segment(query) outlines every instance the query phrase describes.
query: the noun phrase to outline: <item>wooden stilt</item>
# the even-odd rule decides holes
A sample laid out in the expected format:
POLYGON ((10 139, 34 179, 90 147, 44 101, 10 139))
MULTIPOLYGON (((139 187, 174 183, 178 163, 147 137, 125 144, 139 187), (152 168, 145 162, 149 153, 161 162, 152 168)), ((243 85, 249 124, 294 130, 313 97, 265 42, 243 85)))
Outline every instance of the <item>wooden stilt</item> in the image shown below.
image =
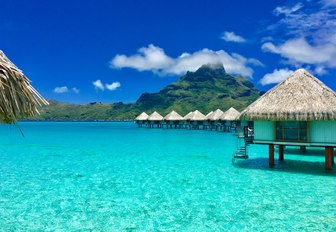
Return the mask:
POLYGON ((284 159, 284 145, 279 145, 279 161, 283 161, 284 159))
POLYGON ((333 147, 325 147, 326 154, 325 161, 326 170, 330 170, 332 169, 332 165, 333 151, 333 147))
POLYGON ((300 146, 300 151, 302 152, 306 152, 306 146, 300 146))
POLYGON ((335 152, 334 154, 334 148, 332 148, 332 165, 334 165, 334 156, 335 152))
POLYGON ((274 166, 275 162, 274 164, 274 146, 273 144, 269 144, 269 164, 270 166, 274 166))

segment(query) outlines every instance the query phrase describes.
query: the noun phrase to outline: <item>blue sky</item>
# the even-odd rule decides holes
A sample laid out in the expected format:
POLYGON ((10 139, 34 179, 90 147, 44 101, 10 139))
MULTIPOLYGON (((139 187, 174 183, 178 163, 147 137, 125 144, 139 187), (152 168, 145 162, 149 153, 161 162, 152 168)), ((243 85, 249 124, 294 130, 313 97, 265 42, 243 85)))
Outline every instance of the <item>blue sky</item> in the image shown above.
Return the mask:
POLYGON ((2 0, 0 19, 0 49, 32 80, 32 84, 45 98, 74 103, 84 103, 99 101, 107 103, 116 102, 133 102, 144 92, 155 92, 170 83, 175 81, 188 70, 194 70, 204 63, 223 62, 228 73, 244 75, 251 79, 259 90, 267 90, 297 68, 305 68, 336 91, 336 0, 260 1, 237 0, 233 1, 173 1, 153 0, 93 1, 83 0, 72 1, 66 0, 51 1, 34 0, 28 1, 2 0))

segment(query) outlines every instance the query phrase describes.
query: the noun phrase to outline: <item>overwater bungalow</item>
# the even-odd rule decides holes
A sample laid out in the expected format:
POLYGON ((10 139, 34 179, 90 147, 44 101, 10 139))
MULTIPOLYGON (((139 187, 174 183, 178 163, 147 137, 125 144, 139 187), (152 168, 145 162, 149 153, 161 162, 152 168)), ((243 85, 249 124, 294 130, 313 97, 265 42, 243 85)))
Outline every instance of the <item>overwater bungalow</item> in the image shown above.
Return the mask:
POLYGON ((188 119, 190 122, 192 128, 195 129, 199 129, 201 125, 202 126, 203 126, 203 122, 205 119, 205 115, 198 110, 195 110, 191 115, 189 119, 188 119))
POLYGON ((216 109, 212 115, 211 115, 209 119, 210 119, 210 124, 211 124, 210 128, 211 130, 213 129, 218 130, 220 127, 220 118, 223 114, 224 112, 222 110, 218 109, 217 110, 216 109))
POLYGON ((188 114, 183 117, 184 127, 186 128, 190 128, 191 126, 190 121, 191 115, 192 117, 193 112, 189 112, 188 114))
POLYGON ((220 120, 222 121, 223 130, 226 131, 231 131, 232 129, 236 130, 238 125, 239 121, 240 112, 235 109, 236 108, 231 107, 220 116, 220 120))
POLYGON ((240 119, 245 120, 254 120, 254 134, 253 143, 258 144, 263 144, 269 146, 269 165, 274 166, 274 146, 278 144, 279 150, 279 161, 284 160, 284 150, 285 146, 299 146, 302 152, 306 151, 306 147, 323 147, 325 150, 325 165, 327 170, 331 170, 334 163, 334 149, 336 146, 336 93, 331 89, 304 69, 299 69, 288 77, 249 106, 241 113, 240 119))
POLYGON ((206 130, 206 128, 210 128, 211 126, 210 118, 211 116, 214 112, 212 111, 210 112, 206 115, 205 114, 205 118, 203 122, 203 126, 206 130))
POLYGON ((164 117, 164 121, 167 128, 181 128, 181 127, 183 124, 183 117, 181 115, 174 111, 172 111, 164 117))
POLYGON ((139 126, 137 127, 141 127, 148 121, 149 115, 147 113, 143 112, 135 118, 135 123, 139 126))
POLYGON ((155 124, 158 128, 162 127, 163 116, 162 116, 158 113, 156 111, 152 113, 148 118, 148 124, 150 128, 153 128, 155 124))

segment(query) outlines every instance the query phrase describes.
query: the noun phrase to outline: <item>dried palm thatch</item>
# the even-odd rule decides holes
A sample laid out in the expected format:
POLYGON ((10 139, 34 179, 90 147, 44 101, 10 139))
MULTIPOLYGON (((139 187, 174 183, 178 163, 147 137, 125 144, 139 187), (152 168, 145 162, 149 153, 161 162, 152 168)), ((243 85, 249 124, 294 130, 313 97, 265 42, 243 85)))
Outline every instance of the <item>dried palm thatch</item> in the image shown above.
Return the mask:
POLYGON ((239 119, 240 114, 241 113, 234 108, 232 107, 226 111, 221 115, 220 119, 226 121, 235 121, 239 119))
POLYGON ((222 110, 218 109, 215 111, 214 112, 209 119, 212 121, 216 121, 220 119, 220 118, 223 114, 224 112, 222 110))
POLYGON ((191 116, 192 116, 193 112, 190 112, 182 118, 185 120, 190 120, 191 116))
POLYGON ((149 115, 147 113, 143 112, 141 114, 136 117, 135 121, 146 121, 148 119, 149 115))
POLYGON ((201 121, 205 120, 205 115, 200 112, 200 111, 197 110, 193 112, 189 120, 192 121, 201 121))
POLYGON ((148 121, 162 121, 163 119, 163 118, 160 114, 155 111, 156 112, 154 112, 148 117, 148 121))
POLYGON ((210 118, 214 112, 215 111, 213 111, 209 112, 205 117, 205 120, 210 120, 210 118))
POLYGON ((245 120, 294 120, 299 121, 322 120, 336 120, 336 93, 304 69, 298 69, 287 78, 270 90, 249 106, 240 114, 240 119, 245 120))
POLYGON ((164 117, 164 120, 167 121, 179 121, 183 120, 183 117, 181 115, 174 111, 171 112, 164 117))
POLYGON ((0 123, 13 123, 20 119, 32 116, 38 114, 37 106, 48 105, 48 103, 30 84, 30 80, 6 57, 4 53, 0 49, 0 123))

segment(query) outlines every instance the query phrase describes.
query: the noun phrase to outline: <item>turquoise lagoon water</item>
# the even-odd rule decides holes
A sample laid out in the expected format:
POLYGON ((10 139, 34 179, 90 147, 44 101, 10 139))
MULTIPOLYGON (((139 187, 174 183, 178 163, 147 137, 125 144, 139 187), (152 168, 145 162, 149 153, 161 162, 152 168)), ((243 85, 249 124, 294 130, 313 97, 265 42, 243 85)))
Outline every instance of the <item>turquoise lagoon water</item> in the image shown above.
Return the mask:
POLYGON ((23 139, 15 126, 0 126, 0 231, 18 231, 22 230, 41 231, 193 231, 336 231, 336 171, 325 172, 323 151, 317 150, 308 151, 309 156, 303 156, 295 149, 287 149, 284 163, 277 162, 274 169, 268 168, 267 147, 261 146, 252 146, 249 152, 250 158, 232 165, 231 158, 236 146, 235 134, 205 131, 176 130, 137 128, 133 123, 19 123, 25 134, 23 139))

